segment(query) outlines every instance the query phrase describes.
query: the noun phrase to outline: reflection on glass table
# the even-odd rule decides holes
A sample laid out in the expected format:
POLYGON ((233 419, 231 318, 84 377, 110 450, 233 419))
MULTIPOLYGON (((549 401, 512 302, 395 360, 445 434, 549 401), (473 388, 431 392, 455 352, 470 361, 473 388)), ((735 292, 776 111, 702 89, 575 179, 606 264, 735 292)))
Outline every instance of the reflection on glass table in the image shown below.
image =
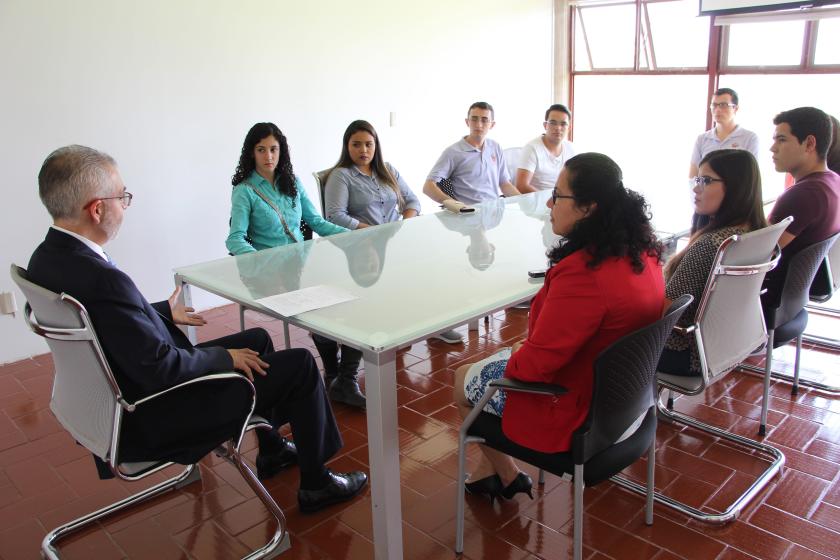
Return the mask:
POLYGON ((539 197, 533 208, 545 203, 550 191, 478 204, 475 215, 430 215, 248 254, 176 269, 176 281, 198 287, 363 351, 365 363, 368 432, 375 553, 377 559, 399 559, 402 555, 402 534, 396 402, 396 354, 397 348, 531 298, 542 284, 529 279, 527 271, 547 266, 542 232, 546 222, 524 212, 519 203, 528 204, 527 197, 539 197), (282 317, 257 303, 256 299, 317 285, 330 285, 347 291, 359 299, 289 317, 282 317), (465 252, 463 239, 466 235, 476 248, 465 252))

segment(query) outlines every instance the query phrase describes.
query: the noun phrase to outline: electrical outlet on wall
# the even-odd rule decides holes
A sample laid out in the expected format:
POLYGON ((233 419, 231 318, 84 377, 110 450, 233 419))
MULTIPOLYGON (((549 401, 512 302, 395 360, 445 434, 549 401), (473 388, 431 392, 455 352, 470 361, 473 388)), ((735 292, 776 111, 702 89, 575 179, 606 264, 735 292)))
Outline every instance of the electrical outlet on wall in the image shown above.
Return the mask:
POLYGON ((17 306, 15 298, 14 293, 10 292, 2 292, 0 295, 0 314, 9 314, 14 315, 17 311, 17 306))

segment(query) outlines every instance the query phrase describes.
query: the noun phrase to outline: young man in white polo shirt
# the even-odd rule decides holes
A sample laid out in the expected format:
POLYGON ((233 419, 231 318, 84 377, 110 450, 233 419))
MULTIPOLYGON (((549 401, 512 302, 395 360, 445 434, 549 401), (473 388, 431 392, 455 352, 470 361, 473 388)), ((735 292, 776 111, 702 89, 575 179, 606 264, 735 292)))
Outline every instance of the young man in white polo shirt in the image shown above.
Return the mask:
POLYGON ((720 88, 714 92, 710 106, 714 122, 713 128, 698 136, 692 152, 690 165, 689 178, 694 178, 698 174, 699 163, 706 154, 713 151, 723 149, 741 149, 750 151, 754 156, 759 157, 759 147, 758 136, 753 132, 745 129, 736 124, 735 117, 739 107, 738 93, 729 88, 720 88))
POLYGON ((552 104, 546 112, 543 124, 545 133, 534 139, 523 147, 515 177, 515 187, 522 193, 553 189, 558 176, 566 161, 575 155, 575 150, 571 142, 566 139, 571 123, 571 114, 567 107, 561 104, 552 104))

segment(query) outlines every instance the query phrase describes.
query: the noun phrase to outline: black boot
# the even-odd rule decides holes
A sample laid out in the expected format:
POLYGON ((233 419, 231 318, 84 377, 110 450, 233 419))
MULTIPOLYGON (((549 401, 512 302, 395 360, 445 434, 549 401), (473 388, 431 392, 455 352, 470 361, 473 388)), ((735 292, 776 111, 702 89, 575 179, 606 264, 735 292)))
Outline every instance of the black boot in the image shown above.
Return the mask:
POLYGON ((329 387, 329 396, 332 400, 344 403, 356 408, 364 409, 366 404, 365 396, 361 391, 357 382, 358 374, 358 370, 362 356, 362 352, 341 344, 341 355, 337 379, 336 378, 329 387))
POLYGON ((324 370, 324 383, 326 388, 329 389, 332 383, 338 377, 339 358, 338 354, 339 350, 339 346, 337 342, 319 335, 312 334, 313 340, 321 358, 324 370))

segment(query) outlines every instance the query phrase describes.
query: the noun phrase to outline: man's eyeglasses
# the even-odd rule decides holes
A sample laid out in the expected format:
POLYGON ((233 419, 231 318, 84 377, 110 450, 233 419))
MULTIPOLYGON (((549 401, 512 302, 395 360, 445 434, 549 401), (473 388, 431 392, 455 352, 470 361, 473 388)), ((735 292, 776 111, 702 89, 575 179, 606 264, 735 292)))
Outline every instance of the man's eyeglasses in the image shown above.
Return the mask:
POLYGON ((688 182, 691 188, 697 187, 704 188, 710 184, 714 182, 723 182, 723 180, 718 178, 714 178, 709 176, 695 176, 697 177, 689 178, 688 182))
POLYGON ((727 108, 733 108, 737 107, 735 103, 726 102, 714 103, 714 102, 710 104, 710 109, 713 110, 716 108, 724 109, 727 108))
POLYGON ((124 209, 130 206, 133 198, 133 194, 129 192, 125 192, 123 195, 119 196, 98 198, 94 199, 85 205, 82 209, 86 209, 88 208, 98 201, 103 200, 113 200, 120 199, 122 205, 124 209))
POLYGON ((562 195, 557 193, 556 190, 552 190, 551 196, 552 204, 555 204, 558 199, 570 199, 574 200, 576 197, 572 195, 562 195))
POLYGON ((548 120, 550 121, 545 121, 543 124, 551 127, 566 128, 570 125, 568 121, 562 121, 548 120))
POLYGON ((475 123, 488 124, 492 122, 490 118, 486 117, 484 117, 474 116, 474 115, 469 117, 469 121, 475 123))

